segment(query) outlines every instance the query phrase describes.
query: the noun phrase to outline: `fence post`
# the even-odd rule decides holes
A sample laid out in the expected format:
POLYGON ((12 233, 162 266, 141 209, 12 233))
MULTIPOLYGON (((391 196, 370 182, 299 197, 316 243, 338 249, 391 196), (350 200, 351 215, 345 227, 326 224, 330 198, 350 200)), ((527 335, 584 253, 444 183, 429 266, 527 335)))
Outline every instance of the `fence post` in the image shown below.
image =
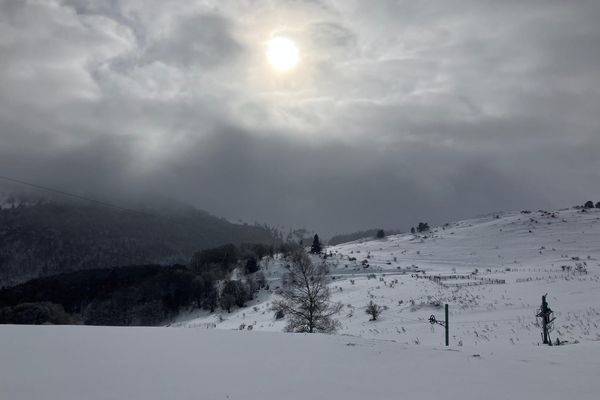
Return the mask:
POLYGON ((445 342, 446 346, 449 346, 449 308, 448 304, 445 304, 445 342))

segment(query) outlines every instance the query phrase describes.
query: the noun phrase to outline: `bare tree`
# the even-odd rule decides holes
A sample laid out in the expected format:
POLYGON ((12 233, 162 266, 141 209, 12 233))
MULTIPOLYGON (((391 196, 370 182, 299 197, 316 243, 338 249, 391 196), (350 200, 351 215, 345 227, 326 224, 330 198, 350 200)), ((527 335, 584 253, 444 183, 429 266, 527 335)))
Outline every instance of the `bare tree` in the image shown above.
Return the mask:
POLYGON ((371 300, 367 306, 366 311, 367 314, 371 316, 371 321, 376 321, 380 315, 383 310, 383 308, 375 303, 371 300))
POLYGON ((281 294, 282 298, 274 303, 273 309, 277 312, 283 313, 288 319, 287 331, 294 332, 305 332, 309 333, 320 332, 330 333, 335 331, 340 323, 332 317, 341 311, 342 304, 330 302, 330 292, 327 284, 326 269, 324 265, 315 265, 303 251, 298 251, 292 255, 290 269, 286 279, 286 284, 281 294))

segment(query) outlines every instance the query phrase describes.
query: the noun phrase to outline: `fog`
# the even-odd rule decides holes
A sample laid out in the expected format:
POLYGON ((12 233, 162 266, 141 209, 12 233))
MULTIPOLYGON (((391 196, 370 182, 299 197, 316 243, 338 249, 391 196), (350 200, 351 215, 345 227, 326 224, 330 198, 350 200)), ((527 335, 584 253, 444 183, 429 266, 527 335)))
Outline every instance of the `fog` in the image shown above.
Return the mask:
POLYGON ((599 1, 452 1, 424 2, 381 0, 374 2, 333 0, 211 1, 84 0, 52 1, 0 0, 0 174, 68 191, 115 200, 150 194, 172 198, 230 219, 309 228, 325 234, 375 227, 408 229, 421 220, 438 223, 500 210, 561 207, 600 199, 600 24, 599 1), (275 34, 284 34, 297 42, 301 61, 292 71, 278 72, 269 67, 265 54, 265 43, 275 34))

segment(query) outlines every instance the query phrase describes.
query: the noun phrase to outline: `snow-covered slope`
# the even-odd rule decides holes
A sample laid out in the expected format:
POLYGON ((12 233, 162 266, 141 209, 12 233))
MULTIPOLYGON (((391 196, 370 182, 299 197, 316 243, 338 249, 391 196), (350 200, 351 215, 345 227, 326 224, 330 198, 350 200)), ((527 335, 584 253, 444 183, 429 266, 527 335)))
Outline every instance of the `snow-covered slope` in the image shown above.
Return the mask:
MULTIPOLYGON (((285 322, 275 321, 270 307, 274 294, 264 290, 251 306, 230 313, 184 316, 169 328, 119 328, 70 326, 0 326, 0 398, 14 400, 45 399, 49 400, 168 399, 347 399, 449 398, 454 399, 597 399, 600 392, 600 269, 600 210, 566 210, 555 213, 507 214, 478 218, 438 228, 424 236, 398 235, 379 240, 350 243, 327 249, 333 299, 345 303, 339 335, 310 335, 260 331, 282 331, 285 322), (534 317, 544 292, 557 319, 552 337, 570 342, 563 346, 538 346, 541 331, 534 317), (451 348, 443 347, 443 327, 428 324, 431 313, 442 319, 442 303, 450 304, 451 348), (364 309, 370 299, 387 308, 378 321, 369 321, 364 309)), ((284 260, 272 260, 262 266, 272 290, 276 288, 285 269, 284 260)))
MULTIPOLYGON (((354 242, 328 248, 326 252, 332 255, 327 258, 333 280, 331 286, 334 300, 346 305, 339 318, 343 327, 339 333, 371 338, 392 339, 401 343, 439 345, 444 342, 443 327, 428 324, 431 313, 443 319, 442 303, 450 304, 450 331, 452 345, 481 345, 488 346, 538 345, 541 333, 535 315, 545 292, 557 319, 551 338, 570 342, 600 339, 600 210, 579 210, 570 209, 553 212, 509 213, 491 215, 434 228, 431 232, 417 236, 409 234, 391 236, 384 239, 354 242), (369 321, 364 308, 370 300, 386 307, 379 321, 369 321), (443 280, 429 280, 439 275, 443 280)), ((257 330, 282 331, 284 321, 275 321, 269 307, 273 294, 264 293, 249 307, 231 313, 190 318, 175 325, 193 327, 213 327, 225 329, 251 328, 257 330)), ((275 282, 278 275, 277 262, 271 262, 267 273, 275 282)))
POLYGON ((583 343, 578 346, 509 348, 504 351, 485 351, 465 347, 449 351, 443 348, 401 345, 388 341, 378 341, 342 336, 334 336, 162 328, 126 328, 47 326, 0 326, 0 398, 10 400, 122 400, 206 399, 255 400, 337 399, 350 400, 435 399, 442 398, 468 400, 483 399, 567 399, 590 400, 599 398, 600 384, 597 375, 600 365, 600 343, 583 343))

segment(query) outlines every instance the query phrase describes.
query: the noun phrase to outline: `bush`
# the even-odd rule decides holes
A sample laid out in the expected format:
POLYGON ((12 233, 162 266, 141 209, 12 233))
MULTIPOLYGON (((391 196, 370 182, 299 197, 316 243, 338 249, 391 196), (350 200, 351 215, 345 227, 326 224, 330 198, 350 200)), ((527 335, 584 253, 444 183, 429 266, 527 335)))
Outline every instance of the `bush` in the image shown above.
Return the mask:
POLYGON ((380 315, 383 310, 383 308, 371 300, 367 306, 366 311, 367 314, 371 316, 371 321, 376 321, 380 315))
POLYGON ((428 223, 421 222, 418 224, 417 231, 420 233, 425 232, 430 230, 428 223))
POLYGON ((256 258, 254 257, 249 257, 246 262, 245 269, 246 274, 251 274, 256 272, 260 269, 259 264, 256 258))
POLYGON ((280 320, 284 318, 285 316, 285 314, 283 310, 282 309, 279 309, 275 310, 275 318, 276 320, 280 320))
POLYGON ((231 312, 231 308, 235 305, 239 307, 243 307, 247 301, 252 298, 252 294, 245 284, 239 281, 233 281, 229 280, 231 281, 226 281, 221 292, 220 300, 220 304, 222 308, 228 312, 231 312))
POLYGON ((596 208, 600 209, 600 201, 598 202, 597 202, 595 206, 596 208))
POLYGON ((381 239, 385 237, 385 233, 383 229, 379 229, 377 232, 376 237, 377 239, 381 239))
POLYGON ((233 295, 227 293, 223 293, 219 298, 219 304, 221 308, 229 313, 230 313, 235 301, 235 299, 233 295))
POLYGON ((588 201, 584 204, 584 208, 590 209, 588 208, 594 208, 594 203, 592 201, 588 201))

